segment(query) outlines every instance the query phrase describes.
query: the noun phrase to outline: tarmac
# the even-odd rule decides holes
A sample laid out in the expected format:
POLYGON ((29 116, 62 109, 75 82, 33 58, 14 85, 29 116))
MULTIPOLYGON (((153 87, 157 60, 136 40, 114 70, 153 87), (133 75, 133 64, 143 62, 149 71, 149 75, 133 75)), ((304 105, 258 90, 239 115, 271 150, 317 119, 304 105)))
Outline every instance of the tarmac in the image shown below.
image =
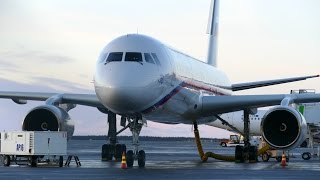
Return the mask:
MULTIPOLYGON (((79 156, 82 166, 78 168, 73 160, 68 167, 63 167, 40 165, 36 168, 32 168, 26 165, 19 165, 13 164, 8 167, 0 166, 0 179, 140 179, 234 179, 319 179, 320 173, 320 161, 317 156, 309 160, 303 160, 300 153, 308 150, 305 148, 299 148, 290 152, 291 156, 287 166, 283 167, 273 158, 269 162, 247 163, 243 163, 225 162, 213 159, 209 159, 205 164, 201 162, 198 155, 194 141, 146 141, 142 142, 141 146, 146 152, 146 168, 139 168, 136 161, 133 168, 123 169, 120 168, 121 164, 115 161, 107 162, 100 160, 101 146, 106 141, 96 140, 70 140, 68 147, 68 153, 79 156)), ((203 143, 205 149, 217 153, 228 155, 232 155, 235 149, 231 147, 221 147, 215 142, 207 141, 203 143)), ((125 141, 121 143, 127 144, 127 148, 130 149, 130 141, 125 141)))

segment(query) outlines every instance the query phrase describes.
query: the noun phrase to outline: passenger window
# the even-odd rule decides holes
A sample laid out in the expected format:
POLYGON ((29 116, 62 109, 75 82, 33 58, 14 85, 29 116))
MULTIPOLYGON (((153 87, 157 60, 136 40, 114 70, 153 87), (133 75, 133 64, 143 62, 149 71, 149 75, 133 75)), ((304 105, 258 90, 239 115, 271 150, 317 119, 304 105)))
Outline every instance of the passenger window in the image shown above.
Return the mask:
POLYGON ((127 52, 125 57, 125 61, 131 61, 142 62, 142 54, 137 52, 127 52))
POLYGON ((152 58, 150 54, 148 53, 144 53, 145 59, 146 62, 149 63, 155 64, 155 63, 152 58))
POLYGON ((106 61, 106 63, 116 61, 122 61, 123 53, 124 52, 114 52, 110 53, 106 61))
POLYGON ((151 53, 153 58, 154 58, 155 61, 157 65, 161 65, 159 60, 156 54, 155 53, 151 53))

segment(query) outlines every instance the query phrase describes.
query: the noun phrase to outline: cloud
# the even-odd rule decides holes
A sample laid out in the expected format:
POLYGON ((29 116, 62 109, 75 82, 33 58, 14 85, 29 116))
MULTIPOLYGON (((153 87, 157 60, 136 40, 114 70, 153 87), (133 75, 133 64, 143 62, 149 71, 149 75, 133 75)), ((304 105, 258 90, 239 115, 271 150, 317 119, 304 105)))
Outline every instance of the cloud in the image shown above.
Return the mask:
POLYGON ((0 57, 1 57, 5 60, 10 60, 8 61, 14 60, 14 62, 19 61, 33 61, 39 63, 49 63, 56 64, 67 63, 71 63, 75 61, 73 58, 63 55, 50 53, 42 51, 28 50, 24 50, 18 49, 15 51, 8 51, 0 53, 0 57))
POLYGON ((1 61, 0 66, 0 68, 4 68, 2 69, 9 68, 14 68, 18 67, 14 64, 9 62, 2 61, 0 60, 1 61))
POLYGON ((16 72, 18 68, 18 66, 13 63, 9 62, 7 62, 4 60, 0 59, 0 74, 4 74, 3 71, 7 71, 14 72, 12 71, 16 72))
POLYGON ((94 93, 93 88, 93 86, 91 90, 86 87, 77 83, 63 80, 54 78, 44 77, 36 77, 34 76, 30 78, 35 82, 31 83, 35 85, 38 84, 42 84, 42 86, 46 86, 51 88, 55 90, 62 91, 72 92, 81 93, 94 93))

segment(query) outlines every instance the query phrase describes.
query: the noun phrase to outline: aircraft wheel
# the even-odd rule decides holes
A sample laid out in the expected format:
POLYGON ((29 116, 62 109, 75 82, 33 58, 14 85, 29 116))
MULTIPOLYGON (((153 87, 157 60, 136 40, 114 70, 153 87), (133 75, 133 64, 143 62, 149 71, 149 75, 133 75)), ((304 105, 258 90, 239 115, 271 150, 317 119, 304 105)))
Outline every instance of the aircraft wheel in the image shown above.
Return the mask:
POLYGON ((222 142, 221 145, 222 147, 226 147, 227 146, 225 142, 222 142))
POLYGON ((59 159, 59 167, 63 167, 63 156, 60 156, 59 159))
POLYGON ((116 147, 114 152, 114 156, 116 159, 117 160, 121 160, 123 150, 122 149, 124 145, 122 144, 116 144, 116 147))
POLYGON ((141 150, 138 152, 138 164, 140 168, 146 167, 145 166, 145 162, 146 158, 145 151, 141 150))
POLYGON ((133 155, 133 151, 131 150, 129 150, 126 155, 127 168, 128 167, 133 167, 134 159, 133 155))
POLYGON ((235 162, 240 163, 244 162, 243 153, 243 146, 237 145, 235 149, 235 162))
POLYGON ((250 146, 249 149, 249 162, 257 162, 258 154, 257 146, 250 146))
POLYGON ((3 162, 4 166, 10 166, 10 161, 11 163, 10 156, 9 155, 5 155, 4 157, 3 155, 3 162))
POLYGON ((261 157, 263 161, 264 162, 268 162, 270 157, 268 153, 264 153, 264 155, 263 153, 261 157))
POLYGON ((111 152, 112 148, 110 144, 104 144, 102 147, 101 156, 101 160, 104 161, 108 161, 112 160, 112 154, 111 152))
POLYGON ((122 153, 125 152, 126 152, 126 145, 122 144, 117 144, 115 147, 115 156, 116 160, 121 160, 122 157, 122 153))
POLYGON ((305 152, 302 154, 302 158, 305 160, 309 160, 311 157, 311 153, 307 152, 305 152))

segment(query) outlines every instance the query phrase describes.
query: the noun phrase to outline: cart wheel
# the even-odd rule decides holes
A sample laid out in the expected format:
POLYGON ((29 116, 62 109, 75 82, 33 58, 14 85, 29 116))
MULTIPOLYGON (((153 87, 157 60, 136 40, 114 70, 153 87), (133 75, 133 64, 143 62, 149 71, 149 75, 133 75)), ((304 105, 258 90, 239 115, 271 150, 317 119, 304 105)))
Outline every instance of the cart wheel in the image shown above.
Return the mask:
POLYGON ((311 157, 311 153, 307 152, 305 152, 302 154, 302 158, 305 160, 309 160, 311 157))
POLYGON ((10 156, 9 155, 5 155, 4 157, 3 155, 3 162, 4 166, 10 166, 10 156))
POLYGON ((37 167, 37 156, 31 156, 31 167, 37 167))
POLYGON ((270 157, 268 153, 264 153, 264 155, 263 153, 261 157, 264 162, 268 162, 270 157))
POLYGON ((63 167, 63 156, 60 156, 59 159, 59 167, 63 167))

